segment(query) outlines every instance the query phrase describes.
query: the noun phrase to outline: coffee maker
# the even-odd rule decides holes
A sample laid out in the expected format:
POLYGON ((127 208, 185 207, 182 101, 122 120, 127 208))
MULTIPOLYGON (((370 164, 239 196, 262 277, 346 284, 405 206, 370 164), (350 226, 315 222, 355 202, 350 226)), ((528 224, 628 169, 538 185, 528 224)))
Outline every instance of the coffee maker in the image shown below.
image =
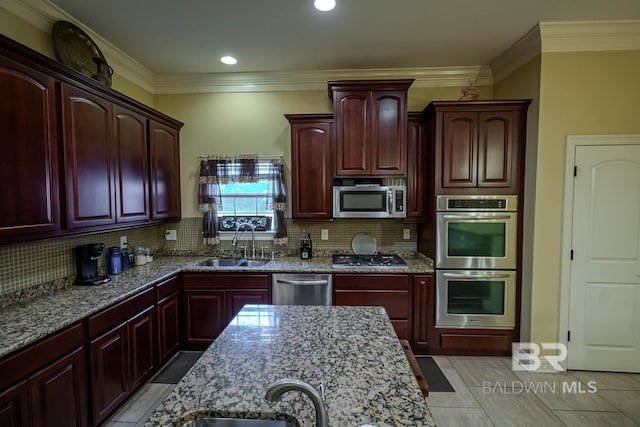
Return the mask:
POLYGON ((110 281, 111 277, 98 275, 98 260, 105 249, 105 245, 101 243, 96 243, 92 244, 82 245, 75 248, 75 255, 77 271, 76 283, 80 285, 97 285, 106 283, 110 281))

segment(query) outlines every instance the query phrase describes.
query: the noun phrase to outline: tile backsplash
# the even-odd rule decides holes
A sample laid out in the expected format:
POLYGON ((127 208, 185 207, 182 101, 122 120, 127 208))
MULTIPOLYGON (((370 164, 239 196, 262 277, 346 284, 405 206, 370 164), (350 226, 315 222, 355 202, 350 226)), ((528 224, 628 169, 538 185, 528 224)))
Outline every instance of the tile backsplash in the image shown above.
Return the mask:
MULTIPOLYGON (((185 218, 176 223, 103 233, 46 240, 28 243, 0 246, 0 296, 18 292, 64 278, 75 276, 75 263, 72 249, 77 246, 90 243, 104 243, 106 247, 120 246, 120 236, 127 236, 128 243, 132 246, 149 246, 157 253, 188 255, 210 255, 231 250, 230 240, 223 240, 220 245, 206 246, 202 243, 201 230, 201 218, 185 218), (164 236, 165 230, 177 229, 177 241, 165 241, 164 236)), ((393 220, 339 220, 329 223, 314 224, 304 223, 294 223, 291 219, 287 219, 288 245, 274 247, 272 241, 264 240, 256 242, 257 248, 268 247, 268 254, 274 249, 281 254, 297 253, 299 239, 306 233, 310 233, 313 240, 313 251, 342 252, 351 252, 351 241, 356 234, 362 232, 372 235, 377 241, 378 251, 404 253, 416 251, 416 226, 393 220), (321 240, 321 232, 325 228, 328 232, 329 240, 321 240), (404 229, 409 229, 410 239, 403 239, 404 229)), ((106 250, 98 266, 105 268, 106 250)), ((242 238, 249 238, 246 233, 242 238)))

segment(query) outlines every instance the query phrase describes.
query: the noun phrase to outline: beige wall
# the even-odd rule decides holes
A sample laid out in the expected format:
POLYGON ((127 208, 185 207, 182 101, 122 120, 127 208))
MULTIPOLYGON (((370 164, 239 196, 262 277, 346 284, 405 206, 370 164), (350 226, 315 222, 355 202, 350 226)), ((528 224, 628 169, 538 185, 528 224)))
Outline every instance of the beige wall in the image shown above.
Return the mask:
MULTIPOLYGON (((0 29, 3 35, 16 41, 50 58, 55 59, 55 55, 50 34, 42 31, 20 18, 14 15, 0 6, 0 29)), ((153 94, 132 83, 118 75, 116 69, 112 81, 112 88, 146 105, 153 107, 154 103, 153 94)))
POLYGON ((494 92, 496 99, 532 99, 528 110, 525 161, 525 196, 519 203, 524 203, 523 228, 523 252, 520 336, 520 341, 529 341, 531 332, 531 316, 533 253, 535 207, 536 177, 538 141, 539 111, 540 73, 541 56, 537 56, 513 72, 495 85, 494 92))
MULTIPOLYGON (((334 109, 325 89, 316 91, 293 91, 250 93, 224 93, 155 95, 155 108, 181 121, 185 124, 181 132, 181 165, 182 211, 183 217, 201 216, 197 210, 197 190, 196 183, 198 168, 198 156, 210 154, 239 154, 250 153, 283 155, 290 171, 290 128, 284 114, 329 113, 334 109)), ((410 111, 420 111, 433 99, 458 99, 461 95, 461 87, 436 88, 413 88, 408 91, 408 106, 410 111)), ((481 98, 491 99, 493 92, 492 87, 480 87, 481 98)))
MULTIPOLYGON (((559 317, 561 223, 566 139, 567 135, 602 134, 640 134, 640 108, 638 84, 638 77, 640 70, 640 50, 633 51, 564 53, 543 53, 541 60, 540 110, 535 203, 532 290, 531 339, 535 342, 557 341, 559 317)), ((633 186, 639 183, 626 183, 633 186)))

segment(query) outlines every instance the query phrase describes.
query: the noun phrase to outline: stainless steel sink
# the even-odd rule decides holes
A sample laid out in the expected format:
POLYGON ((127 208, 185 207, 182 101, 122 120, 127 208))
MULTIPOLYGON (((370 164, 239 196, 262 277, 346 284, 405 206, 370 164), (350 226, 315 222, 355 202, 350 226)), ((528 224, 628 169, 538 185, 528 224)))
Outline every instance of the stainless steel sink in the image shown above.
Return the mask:
POLYGON ((247 267, 258 267, 263 266, 269 262, 269 259, 257 259, 235 258, 214 258, 199 262, 197 265, 201 266, 222 267, 226 266, 247 267))
POLYGON ((203 419, 193 420, 181 425, 180 427, 289 427, 293 425, 284 421, 253 419, 218 418, 205 418, 203 419))

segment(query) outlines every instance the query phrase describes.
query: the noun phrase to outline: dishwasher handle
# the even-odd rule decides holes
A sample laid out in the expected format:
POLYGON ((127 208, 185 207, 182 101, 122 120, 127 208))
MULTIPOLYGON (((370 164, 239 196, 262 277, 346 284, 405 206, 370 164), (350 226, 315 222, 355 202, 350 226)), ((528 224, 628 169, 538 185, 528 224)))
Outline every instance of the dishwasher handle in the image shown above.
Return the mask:
POLYGON ((289 284, 294 285, 324 285, 328 284, 328 280, 300 280, 280 279, 275 280, 279 283, 289 284))

